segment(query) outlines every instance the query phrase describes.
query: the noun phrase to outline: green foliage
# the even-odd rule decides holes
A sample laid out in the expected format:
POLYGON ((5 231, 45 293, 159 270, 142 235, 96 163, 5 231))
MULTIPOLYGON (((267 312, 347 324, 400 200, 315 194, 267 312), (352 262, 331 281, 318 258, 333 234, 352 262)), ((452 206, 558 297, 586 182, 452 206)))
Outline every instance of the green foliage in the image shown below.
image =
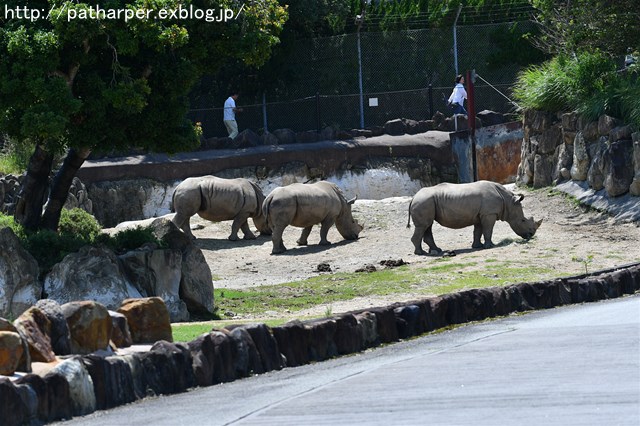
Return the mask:
POLYGON ((640 127, 640 84, 634 71, 621 73, 616 71, 616 64, 610 57, 599 51, 584 52, 574 57, 560 55, 538 66, 533 66, 520 73, 514 91, 514 96, 520 105, 527 109, 545 110, 550 112, 575 111, 588 120, 594 120, 604 113, 621 119, 627 123, 640 127))
POLYGON ((36 232, 26 234, 26 240, 23 240, 23 246, 37 261, 41 271, 44 272, 49 271, 55 264, 60 262, 66 255, 79 251, 82 247, 87 245, 87 242, 83 236, 77 236, 66 234, 62 235, 50 230, 40 230, 36 232))
POLYGON ((118 253, 136 249, 148 243, 154 244, 158 247, 163 248, 167 247, 166 242, 157 239, 151 228, 138 226, 134 228, 129 228, 118 232, 112 236, 105 234, 100 235, 96 242, 105 245, 118 253))
POLYGON ((27 140, 21 143, 17 143, 14 139, 8 139, 4 141, 4 146, 0 153, 0 174, 13 174, 20 175, 26 170, 30 157, 34 150, 34 144, 27 140))
POLYGON ((61 237, 73 237, 78 238, 87 243, 92 243, 100 233, 101 228, 94 216, 79 208, 74 208, 70 210, 66 209, 62 209, 58 230, 61 237))

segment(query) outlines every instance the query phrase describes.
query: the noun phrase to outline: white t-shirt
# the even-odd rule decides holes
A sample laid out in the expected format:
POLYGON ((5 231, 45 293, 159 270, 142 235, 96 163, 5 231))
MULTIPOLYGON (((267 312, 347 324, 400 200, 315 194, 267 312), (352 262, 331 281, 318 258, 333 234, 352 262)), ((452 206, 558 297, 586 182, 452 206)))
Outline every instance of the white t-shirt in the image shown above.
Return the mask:
POLYGON ((225 101, 224 106, 224 111, 223 120, 227 121, 228 120, 235 120, 235 113, 234 108, 236 108, 236 104, 234 99, 232 98, 234 97, 230 97, 225 101))
POLYGON ((464 104, 464 100, 467 98, 467 94, 463 84, 459 83, 457 83, 452 92, 449 98, 449 102, 453 104, 458 104, 462 106, 464 104))

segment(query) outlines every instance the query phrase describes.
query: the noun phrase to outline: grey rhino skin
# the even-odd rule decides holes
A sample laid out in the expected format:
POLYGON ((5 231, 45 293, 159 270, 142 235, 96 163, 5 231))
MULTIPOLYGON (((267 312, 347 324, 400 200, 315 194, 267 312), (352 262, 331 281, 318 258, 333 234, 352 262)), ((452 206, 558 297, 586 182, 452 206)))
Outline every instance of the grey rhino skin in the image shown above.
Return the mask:
POLYGON ((229 240, 234 241, 238 240, 238 230, 241 229, 244 235, 244 239, 255 239, 256 237, 250 230, 247 220, 250 216, 261 234, 269 235, 270 231, 263 216, 261 207, 265 198, 263 192, 255 183, 243 178, 227 179, 211 176, 187 178, 179 184, 174 191, 172 201, 173 209, 176 213, 172 221, 190 237, 195 239, 190 229, 190 218, 196 214, 205 219, 215 222, 229 220, 233 220, 231 232, 229 240))
POLYGON ((267 197, 262 205, 263 213, 272 232, 273 254, 277 254, 286 251, 282 238, 283 231, 289 225, 304 228, 300 237, 297 241, 297 245, 307 245, 307 239, 314 225, 320 223, 320 245, 328 245, 327 235, 330 228, 335 223, 337 229, 346 240, 356 240, 363 227, 352 218, 351 206, 357 199, 347 200, 336 185, 325 181, 312 184, 296 183, 274 189, 267 197))
POLYGON ((460 184, 442 183, 435 186, 423 188, 416 193, 409 206, 409 219, 407 225, 413 220, 415 226, 415 230, 411 240, 415 247, 414 254, 426 254, 421 246, 421 239, 429 246, 430 252, 442 253, 441 249, 434 242, 432 231, 432 226, 434 221, 445 227, 457 229, 473 225, 474 229, 473 248, 489 248, 494 246, 491 240, 494 226, 497 220, 506 221, 516 234, 526 239, 533 237, 543 220, 537 222, 524 216, 521 203, 524 195, 516 195, 501 185, 490 181, 480 181, 476 182, 460 184), (485 244, 480 243, 483 235, 485 244))

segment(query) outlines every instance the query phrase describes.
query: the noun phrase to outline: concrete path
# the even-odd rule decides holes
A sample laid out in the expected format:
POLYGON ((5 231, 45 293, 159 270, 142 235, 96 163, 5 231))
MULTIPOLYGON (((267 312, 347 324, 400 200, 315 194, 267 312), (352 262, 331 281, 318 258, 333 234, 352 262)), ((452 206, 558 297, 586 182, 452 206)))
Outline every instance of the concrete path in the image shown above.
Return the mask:
POLYGON ((639 425, 640 419, 640 294, 631 297, 590 304, 570 306, 461 327, 455 330, 428 336, 313 365, 288 369, 174 396, 148 399, 131 405, 73 420, 64 424, 101 425, 142 424, 171 425, 364 425, 639 425))

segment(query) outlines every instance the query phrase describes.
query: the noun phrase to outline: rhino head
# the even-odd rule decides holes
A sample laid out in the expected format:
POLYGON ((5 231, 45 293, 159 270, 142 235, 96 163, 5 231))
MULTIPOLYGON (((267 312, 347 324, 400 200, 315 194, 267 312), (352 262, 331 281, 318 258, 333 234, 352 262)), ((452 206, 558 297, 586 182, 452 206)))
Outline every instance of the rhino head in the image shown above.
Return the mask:
POLYGON ((525 239, 529 239, 533 237, 542 223, 542 219, 536 222, 533 217, 527 218, 523 214, 521 202, 525 195, 520 195, 513 198, 514 208, 510 215, 508 222, 511 228, 516 234, 525 239))
POLYGON ((352 216, 351 207, 355 201, 356 201, 357 197, 352 198, 354 199, 348 200, 341 213, 336 219, 336 228, 341 235, 347 240, 354 240, 358 239, 359 233, 363 230, 363 226, 358 223, 352 216))
POLYGON ((261 235, 265 235, 268 236, 272 234, 272 231, 268 225, 265 217, 262 212, 261 210, 257 215, 252 218, 254 223, 254 224, 260 233, 261 235))

